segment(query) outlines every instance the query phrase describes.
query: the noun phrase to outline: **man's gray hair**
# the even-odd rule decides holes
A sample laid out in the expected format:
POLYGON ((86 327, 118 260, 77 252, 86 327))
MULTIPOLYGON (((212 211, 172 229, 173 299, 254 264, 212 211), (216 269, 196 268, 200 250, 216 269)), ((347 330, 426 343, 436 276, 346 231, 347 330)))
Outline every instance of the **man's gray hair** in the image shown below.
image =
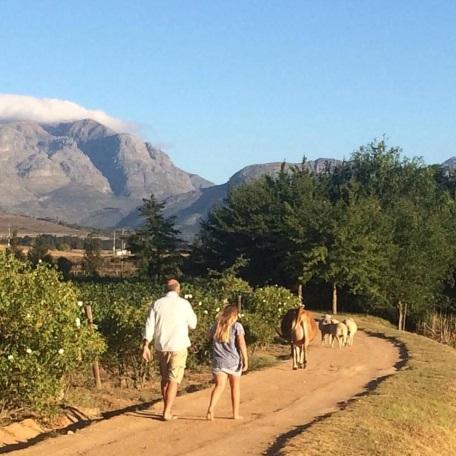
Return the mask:
POLYGON ((180 283, 175 279, 171 279, 166 282, 165 287, 166 292, 175 291, 175 292, 179 290, 180 286, 180 283))

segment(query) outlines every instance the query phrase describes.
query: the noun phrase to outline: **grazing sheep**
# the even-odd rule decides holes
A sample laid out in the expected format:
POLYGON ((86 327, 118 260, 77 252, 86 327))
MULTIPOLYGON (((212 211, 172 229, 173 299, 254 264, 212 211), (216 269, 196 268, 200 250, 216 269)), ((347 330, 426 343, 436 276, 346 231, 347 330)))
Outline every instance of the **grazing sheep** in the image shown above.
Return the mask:
POLYGON ((347 340, 348 332, 347 326, 343 323, 337 322, 339 323, 332 323, 331 325, 332 337, 332 341, 331 346, 333 346, 334 340, 337 339, 339 348, 341 348, 345 345, 347 340))
POLYGON ((347 345, 351 347, 354 341, 354 337, 357 331, 357 325, 353 318, 349 318, 343 321, 347 327, 348 333, 346 344, 347 345))
POLYGON ((320 321, 319 319, 319 327, 321 334, 321 344, 326 344, 326 340, 327 340, 329 336, 329 344, 331 344, 332 340, 331 329, 330 324, 331 326, 331 316, 327 314, 323 316, 322 317, 320 321))

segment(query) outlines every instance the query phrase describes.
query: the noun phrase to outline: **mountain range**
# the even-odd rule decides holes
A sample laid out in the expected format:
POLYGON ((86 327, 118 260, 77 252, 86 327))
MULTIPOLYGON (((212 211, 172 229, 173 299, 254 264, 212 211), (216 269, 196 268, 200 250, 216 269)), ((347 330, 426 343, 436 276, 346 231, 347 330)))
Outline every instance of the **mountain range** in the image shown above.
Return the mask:
MULTIPOLYGON (((77 121, 46 124, 27 121, 0 123, 0 210, 10 213, 49 218, 64 222, 99 228, 134 227, 141 223, 138 212, 142 199, 154 194, 157 199, 164 202, 166 215, 176 217, 176 223, 184 238, 190 238, 198 231, 199 222, 215 204, 220 203, 231 188, 262 175, 278 173, 282 162, 248 166, 236 173, 225 184, 216 185, 200 176, 189 173, 175 166, 165 152, 134 135, 126 133, 118 133, 93 120, 86 119, 77 121)), ((316 172, 327 166, 334 166, 338 161, 331 159, 320 159, 305 163, 316 172)), ((456 156, 446 161, 444 166, 456 167, 456 156)))

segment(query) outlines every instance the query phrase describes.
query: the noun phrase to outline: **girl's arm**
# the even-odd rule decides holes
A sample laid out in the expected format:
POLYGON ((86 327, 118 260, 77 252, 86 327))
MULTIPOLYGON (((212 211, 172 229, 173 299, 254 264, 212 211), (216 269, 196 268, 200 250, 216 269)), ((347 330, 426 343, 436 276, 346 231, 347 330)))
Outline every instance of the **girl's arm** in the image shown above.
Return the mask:
POLYGON ((247 371, 248 367, 248 355, 247 348, 244 335, 239 333, 236 337, 236 341, 242 357, 243 365, 243 372, 247 371))
POLYGON ((207 335, 208 339, 212 339, 214 336, 216 327, 216 323, 214 324, 213 324, 207 333, 207 335))

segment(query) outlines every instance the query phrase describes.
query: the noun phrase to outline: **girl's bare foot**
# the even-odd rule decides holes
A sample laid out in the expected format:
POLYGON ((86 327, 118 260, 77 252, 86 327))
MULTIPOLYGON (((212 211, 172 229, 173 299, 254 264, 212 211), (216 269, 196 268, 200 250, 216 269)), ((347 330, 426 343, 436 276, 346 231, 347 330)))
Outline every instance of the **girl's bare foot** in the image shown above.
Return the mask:
POLYGON ((232 419, 237 420, 243 420, 243 417, 239 415, 236 415, 232 417, 234 418, 232 419))
POLYGON ((207 420, 211 420, 210 421, 214 420, 214 417, 213 412, 208 410, 207 415, 207 420))

